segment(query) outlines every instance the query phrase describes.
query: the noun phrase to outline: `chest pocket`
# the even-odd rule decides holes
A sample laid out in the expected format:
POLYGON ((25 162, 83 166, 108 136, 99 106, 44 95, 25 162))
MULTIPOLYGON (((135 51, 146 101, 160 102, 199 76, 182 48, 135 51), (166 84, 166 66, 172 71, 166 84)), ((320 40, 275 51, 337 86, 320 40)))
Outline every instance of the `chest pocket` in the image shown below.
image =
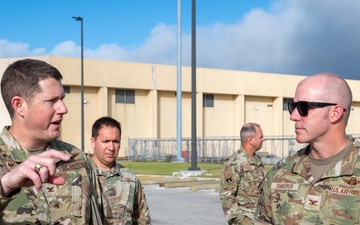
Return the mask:
POLYGON ((52 215, 56 215, 60 218, 65 217, 68 215, 79 216, 84 215, 83 209, 86 207, 82 205, 83 201, 82 197, 86 194, 82 192, 83 184, 83 175, 73 172, 69 177, 70 182, 68 183, 67 187, 63 186, 59 186, 51 185, 44 187, 48 200, 52 215))
MULTIPOLYGON (((335 186, 330 186, 322 191, 323 195, 320 201, 319 206, 320 210, 318 210, 319 220, 324 221, 324 224, 360 224, 360 185, 358 184, 354 185, 342 184, 335 186)), ((348 178, 342 178, 345 180, 348 178)))
POLYGON ((134 211, 133 206, 134 206, 135 186, 135 180, 127 178, 120 178, 116 176, 114 177, 115 181, 111 183, 111 180, 105 181, 104 182, 105 177, 100 177, 103 181, 100 183, 104 184, 106 182, 106 186, 102 185, 103 191, 102 196, 104 205, 104 212, 106 217, 115 219, 124 218, 130 218, 131 220, 131 215, 134 211))
MULTIPOLYGON (((63 221, 67 218, 76 217, 80 217, 86 215, 85 211, 87 206, 84 196, 88 195, 89 186, 89 182, 87 182, 86 176, 87 176, 85 167, 81 167, 77 169, 66 171, 66 173, 59 168, 57 168, 57 175, 61 175, 65 180, 65 185, 55 185, 43 182, 41 191, 37 191, 35 187, 23 187, 15 199, 11 201, 4 212, 3 219, 9 215, 10 221, 24 221, 24 217, 26 217, 26 221, 40 221, 47 224, 51 222, 63 221), (17 218, 12 215, 12 211, 14 211, 16 215, 21 213, 21 217, 17 218), (31 214, 33 214, 34 213, 39 216, 35 217, 31 214)), ((82 161, 76 163, 82 166, 85 165, 82 161)))
MULTIPOLYGON (((64 185, 43 184, 42 191, 37 194, 37 199, 33 199, 29 198, 34 206, 38 201, 43 207, 42 211, 50 210, 51 221, 62 221, 66 218, 69 218, 69 215, 77 217, 80 217, 86 215, 87 204, 83 198, 88 195, 89 189, 89 184, 88 182, 85 168, 78 168, 80 169, 70 170, 65 173, 62 172, 58 174, 65 178, 66 181, 64 185)), ((41 211, 37 213, 41 216, 41 211)), ((38 210, 41 210, 40 206, 38 210)))
POLYGON ((254 165, 246 164, 243 167, 243 176, 241 179, 239 185, 241 190, 242 189, 247 191, 248 195, 257 195, 257 186, 260 181, 257 175, 257 169, 254 165))

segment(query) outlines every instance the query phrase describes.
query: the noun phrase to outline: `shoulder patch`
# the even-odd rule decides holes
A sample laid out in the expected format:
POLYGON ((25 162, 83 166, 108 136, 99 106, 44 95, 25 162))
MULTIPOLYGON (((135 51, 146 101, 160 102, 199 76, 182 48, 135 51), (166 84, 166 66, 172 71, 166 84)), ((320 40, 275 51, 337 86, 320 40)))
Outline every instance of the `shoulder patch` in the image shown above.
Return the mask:
POLYGON ((225 178, 225 182, 228 184, 234 183, 233 182, 232 176, 228 176, 226 177, 225 178))

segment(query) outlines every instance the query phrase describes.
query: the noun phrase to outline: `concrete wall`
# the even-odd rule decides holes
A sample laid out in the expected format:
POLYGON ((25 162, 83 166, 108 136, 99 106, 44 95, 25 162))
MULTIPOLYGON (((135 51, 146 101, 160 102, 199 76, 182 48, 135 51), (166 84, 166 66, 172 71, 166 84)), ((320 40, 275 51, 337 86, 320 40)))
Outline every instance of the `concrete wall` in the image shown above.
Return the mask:
MULTIPOLYGON (((126 155, 128 144, 128 138, 176 138, 176 66, 84 59, 84 96, 87 102, 84 106, 85 114, 85 149, 91 152, 90 142, 91 126, 96 119, 102 116, 112 116, 121 122, 123 134, 120 156, 126 155), (135 104, 121 104, 115 103, 115 89, 126 89, 135 90, 135 104)), ((294 135, 294 123, 290 121, 288 112, 283 110, 283 99, 292 99, 297 84, 305 76, 273 74, 226 70, 197 68, 197 91, 196 95, 197 111, 197 137, 229 137, 239 136, 239 132, 242 125, 247 122, 255 122, 260 124, 266 136, 294 135), (203 94, 214 94, 214 107, 203 107, 203 94)), ((65 102, 69 110, 63 121, 61 139, 80 147, 81 124, 81 86, 81 63, 79 58, 74 58, 47 56, 45 57, 33 57, 45 61, 55 66, 63 75, 63 85, 70 87, 70 93, 66 95, 65 102)), ((183 137, 191 137, 191 67, 182 67, 182 131, 183 137)), ((360 80, 347 80, 353 91, 353 104, 347 132, 353 134, 360 134, 360 92, 356 92, 360 87, 360 80)), ((0 103, 0 126, 9 125, 11 122, 1 98, 0 103)), ((9 64, 19 59, 11 58, 9 59, 0 59, 0 77, 9 64)))

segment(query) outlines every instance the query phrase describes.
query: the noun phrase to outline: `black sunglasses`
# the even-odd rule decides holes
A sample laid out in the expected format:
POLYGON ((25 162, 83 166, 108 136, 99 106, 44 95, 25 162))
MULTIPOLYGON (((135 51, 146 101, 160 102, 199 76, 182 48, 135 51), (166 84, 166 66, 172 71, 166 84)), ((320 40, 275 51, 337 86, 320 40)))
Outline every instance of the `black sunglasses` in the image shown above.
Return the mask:
MULTIPOLYGON (((301 116, 307 116, 309 108, 314 107, 320 107, 333 106, 338 104, 333 103, 315 102, 297 101, 299 102, 289 101, 288 104, 288 110, 290 114, 292 114, 296 107, 298 111, 301 116)), ((346 111, 345 108, 344 111, 346 111)))

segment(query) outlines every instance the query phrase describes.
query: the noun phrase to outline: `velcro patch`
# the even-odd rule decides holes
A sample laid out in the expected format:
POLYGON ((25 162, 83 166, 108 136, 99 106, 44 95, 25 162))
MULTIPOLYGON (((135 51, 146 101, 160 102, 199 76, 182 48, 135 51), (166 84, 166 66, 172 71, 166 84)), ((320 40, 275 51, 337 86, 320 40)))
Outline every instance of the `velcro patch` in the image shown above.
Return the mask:
POLYGON ((233 181, 232 177, 225 177, 225 179, 226 183, 230 184, 234 182, 233 181))
POLYGON ((59 166, 60 170, 65 171, 74 170, 82 168, 85 168, 87 165, 86 161, 77 161, 73 162, 64 164, 62 164, 59 166))
POLYGON ((318 211, 320 210, 321 196, 311 195, 307 195, 305 202, 304 208, 308 210, 314 210, 318 211))
POLYGON ((278 190, 298 190, 299 186, 299 184, 289 183, 272 183, 271 185, 271 189, 278 190))

